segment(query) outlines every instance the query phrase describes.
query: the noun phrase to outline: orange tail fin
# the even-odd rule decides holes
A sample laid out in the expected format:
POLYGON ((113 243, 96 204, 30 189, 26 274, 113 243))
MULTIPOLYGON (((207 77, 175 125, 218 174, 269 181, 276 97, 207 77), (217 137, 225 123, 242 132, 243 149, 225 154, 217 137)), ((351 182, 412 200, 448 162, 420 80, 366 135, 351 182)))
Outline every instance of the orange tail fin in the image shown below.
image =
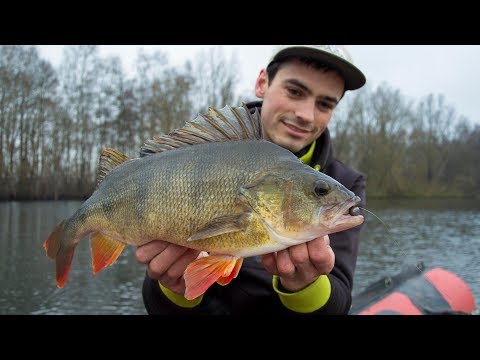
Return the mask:
POLYGON ((75 248, 75 245, 71 246, 67 246, 65 242, 62 242, 65 221, 62 221, 59 225, 58 224, 49 236, 47 240, 44 241, 43 246, 47 254, 50 259, 55 259, 56 263, 56 279, 57 287, 62 288, 65 284, 68 278, 68 277, 75 248))
POLYGON ((185 271, 184 276, 186 286, 186 290, 184 295, 186 299, 191 300, 196 298, 201 295, 216 281, 221 284, 224 285, 228 284, 239 272, 243 259, 237 257, 226 255, 210 255, 210 256, 199 258, 188 265, 185 271))

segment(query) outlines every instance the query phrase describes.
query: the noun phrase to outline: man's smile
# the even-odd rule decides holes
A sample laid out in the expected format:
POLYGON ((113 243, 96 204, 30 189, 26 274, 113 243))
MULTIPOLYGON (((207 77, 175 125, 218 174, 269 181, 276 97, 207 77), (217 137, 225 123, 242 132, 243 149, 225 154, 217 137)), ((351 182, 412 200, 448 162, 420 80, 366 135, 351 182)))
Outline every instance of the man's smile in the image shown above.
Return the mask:
POLYGON ((281 122, 285 127, 286 128, 288 133, 296 137, 300 137, 304 138, 311 134, 311 130, 308 130, 297 126, 289 122, 282 120, 281 122))

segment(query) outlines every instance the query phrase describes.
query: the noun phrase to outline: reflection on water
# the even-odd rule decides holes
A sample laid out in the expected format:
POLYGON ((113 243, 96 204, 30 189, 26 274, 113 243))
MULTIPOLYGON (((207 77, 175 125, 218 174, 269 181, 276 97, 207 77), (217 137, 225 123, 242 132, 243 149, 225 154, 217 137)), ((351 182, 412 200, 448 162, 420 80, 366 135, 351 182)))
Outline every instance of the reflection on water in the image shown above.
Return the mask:
MULTIPOLYGON (((57 223, 74 213, 80 205, 81 201, 59 201, 55 202, 0 202, 0 269, 1 279, 0 314, 146 314, 142 300, 141 289, 145 268, 135 260, 133 247, 127 246, 117 262, 94 276, 91 269, 89 242, 84 240, 77 246, 68 281, 64 288, 56 289, 54 277, 54 263, 46 257, 42 243, 57 223)), ((442 267, 457 274, 472 288, 477 304, 480 298, 479 260, 480 254, 480 205, 472 201, 438 201, 422 202, 414 201, 390 202, 370 201, 367 207, 387 224, 388 228, 372 216, 367 215, 361 243, 354 288, 354 295, 374 281, 401 271, 405 265, 423 261, 427 267, 442 267)))
POLYGON ((54 261, 50 261, 46 256, 42 244, 56 224, 75 212, 82 202, 77 201, 59 201, 57 202, 18 202, 0 203, 0 265, 1 281, 0 314, 145 314, 141 293, 141 289, 145 268, 135 260, 133 247, 127 246, 114 265, 103 270, 96 275, 92 274, 91 260, 89 243, 86 239, 80 242, 75 252, 68 281, 64 288, 58 289, 55 284, 54 273, 54 261))
POLYGON ((398 273, 408 265, 414 265, 421 261, 428 267, 441 267, 454 273, 465 281, 473 292, 477 306, 480 298, 480 279, 478 275, 480 268, 480 207, 479 201, 451 200, 432 200, 426 201, 410 200, 400 201, 370 201, 367 208, 380 217, 386 226, 373 216, 367 214, 360 247, 354 286, 354 296, 374 281, 398 273))

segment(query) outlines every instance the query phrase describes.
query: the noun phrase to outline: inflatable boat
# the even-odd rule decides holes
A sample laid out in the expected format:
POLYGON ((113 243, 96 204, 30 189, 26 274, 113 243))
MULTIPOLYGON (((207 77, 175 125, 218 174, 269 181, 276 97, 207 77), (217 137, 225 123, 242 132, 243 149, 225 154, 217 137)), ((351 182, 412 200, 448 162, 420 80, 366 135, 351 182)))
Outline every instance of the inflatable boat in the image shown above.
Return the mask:
POLYGON ((452 272, 442 268, 436 268, 426 269, 422 262, 394 276, 381 279, 372 284, 359 294, 353 297, 350 315, 414 315, 477 314, 474 296, 468 285, 460 278, 452 272))

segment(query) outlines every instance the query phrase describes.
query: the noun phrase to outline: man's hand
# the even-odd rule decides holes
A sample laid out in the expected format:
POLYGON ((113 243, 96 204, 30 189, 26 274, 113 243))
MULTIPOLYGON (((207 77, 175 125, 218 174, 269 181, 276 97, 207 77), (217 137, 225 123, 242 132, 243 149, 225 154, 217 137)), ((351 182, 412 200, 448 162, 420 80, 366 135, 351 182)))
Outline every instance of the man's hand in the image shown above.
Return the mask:
POLYGON ((185 270, 188 265, 198 257, 199 251, 191 249, 164 241, 159 241, 150 242, 137 248, 136 253, 136 257, 139 262, 147 265, 147 271, 150 278, 158 280, 161 284, 175 293, 183 295, 185 291, 185 282, 183 276, 185 270))
POLYGON ((329 235, 301 244, 292 246, 284 250, 269 254, 263 255, 262 262, 267 271, 274 275, 278 275, 283 288, 291 292, 297 292, 311 284, 321 275, 326 275, 334 268, 335 256, 330 244, 329 235))

